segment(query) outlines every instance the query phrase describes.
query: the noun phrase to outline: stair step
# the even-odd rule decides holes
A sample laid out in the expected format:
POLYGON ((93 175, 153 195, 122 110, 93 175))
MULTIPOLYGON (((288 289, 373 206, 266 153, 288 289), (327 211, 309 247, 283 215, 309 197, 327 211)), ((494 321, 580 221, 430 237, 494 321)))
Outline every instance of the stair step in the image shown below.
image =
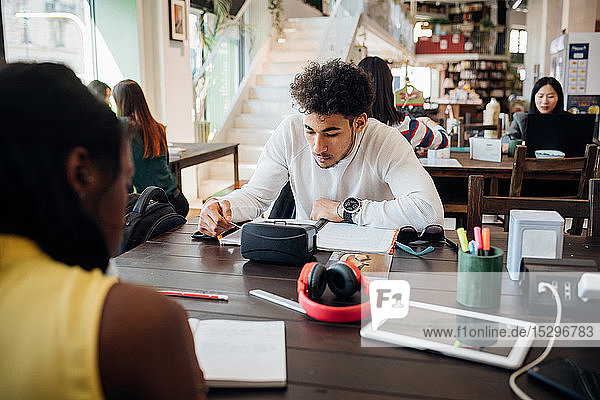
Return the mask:
POLYGON ((284 28, 293 28, 306 30, 319 29, 325 29, 329 22, 329 17, 314 17, 310 18, 290 18, 284 22, 284 28))
POLYGON ((285 41, 277 41, 273 46, 273 50, 291 50, 312 51, 316 52, 320 46, 320 42, 313 40, 306 39, 294 40, 288 39, 286 35, 285 41))
POLYGON ((301 71, 303 66, 304 62, 300 63, 301 62, 265 62, 264 65, 263 71, 268 74, 296 74, 301 71))
POLYGON ((233 129, 227 132, 227 143, 237 143, 249 145, 264 145, 270 137, 274 131, 274 129, 263 129, 257 128, 253 129, 245 128, 241 128, 237 129, 233 129))
POLYGON ((243 102, 242 113, 251 113, 268 115, 272 114, 279 115, 287 114, 291 114, 296 112, 292 106, 291 100, 283 101, 273 101, 265 100, 251 99, 243 102))
MULTIPOLYGON (((233 177, 233 173, 231 169, 231 164, 225 161, 216 161, 210 165, 210 174, 211 180, 225 180, 229 179, 229 182, 232 182, 233 177)), ((241 180, 250 179, 252 175, 256 169, 256 163, 251 163, 239 162, 239 176, 241 180)))
POLYGON ((251 99, 254 99, 270 101, 279 101, 287 103, 290 101, 291 97, 289 90, 289 86, 255 86, 251 89, 250 94, 251 99))
POLYGON ((283 34, 286 39, 294 42, 297 41, 311 40, 317 43, 321 43, 326 31, 321 29, 307 30, 301 30, 294 28, 287 28, 283 30, 283 34))
POLYGON ((257 85, 262 86, 284 86, 289 87, 289 84, 294 80, 294 74, 258 74, 257 77, 257 85))
POLYGON ((199 198, 204 200, 232 185, 233 181, 232 178, 226 178, 224 179, 208 179, 202 180, 199 184, 199 198))
POLYGON ((272 50, 268 56, 269 61, 280 62, 304 62, 310 59, 314 59, 317 50, 308 50, 304 51, 296 50, 272 50))
POLYGON ((256 164, 265 146, 259 145, 251 145, 241 144, 239 147, 239 161, 245 163, 252 163, 256 164))
POLYGON ((251 128, 274 129, 277 127, 284 117, 284 115, 270 115, 254 114, 250 114, 242 113, 235 117, 235 122, 234 124, 235 128, 251 128))

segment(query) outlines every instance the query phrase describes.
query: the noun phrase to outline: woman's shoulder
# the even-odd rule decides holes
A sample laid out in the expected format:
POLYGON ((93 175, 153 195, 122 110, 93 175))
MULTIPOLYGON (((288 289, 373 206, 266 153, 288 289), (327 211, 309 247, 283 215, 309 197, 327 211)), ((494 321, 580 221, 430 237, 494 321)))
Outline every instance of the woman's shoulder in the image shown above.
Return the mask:
POLYGON ((513 119, 517 119, 521 120, 526 119, 529 113, 525 111, 520 111, 513 113, 513 119))

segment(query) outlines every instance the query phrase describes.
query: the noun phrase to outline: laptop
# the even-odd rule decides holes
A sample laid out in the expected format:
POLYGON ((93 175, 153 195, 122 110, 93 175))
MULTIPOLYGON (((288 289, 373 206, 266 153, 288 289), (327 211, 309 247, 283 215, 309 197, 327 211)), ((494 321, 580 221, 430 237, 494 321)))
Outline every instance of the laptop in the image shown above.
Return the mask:
POLYGON ((585 155, 586 144, 593 143, 595 120, 595 114, 577 114, 562 113, 558 114, 528 114, 527 119, 527 128, 526 133, 523 138, 527 146, 527 157, 535 157, 535 150, 558 150, 564 152, 566 157, 580 157, 585 155))

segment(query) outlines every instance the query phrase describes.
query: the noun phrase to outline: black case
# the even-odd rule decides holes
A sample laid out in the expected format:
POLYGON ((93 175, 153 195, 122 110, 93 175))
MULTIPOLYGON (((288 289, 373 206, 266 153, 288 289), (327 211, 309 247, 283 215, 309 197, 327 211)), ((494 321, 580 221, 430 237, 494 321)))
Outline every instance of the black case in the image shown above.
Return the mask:
POLYGON ((539 293, 537 289, 539 282, 548 282, 555 286, 561 297, 563 310, 578 313, 585 311, 589 308, 596 310, 598 305, 595 301, 583 302, 578 296, 578 282, 584 272, 598 272, 598 266, 594 260, 578 259, 551 259, 523 258, 521 262, 521 268, 525 272, 523 280, 520 282, 524 295, 527 300, 530 312, 553 315, 555 311, 555 303, 550 292, 539 293))
POLYGON ((316 249, 316 237, 317 231, 315 226, 310 225, 277 223, 271 222, 251 222, 243 225, 241 236, 241 253, 243 257, 252 260, 292 265, 301 265, 307 262, 312 256, 316 249))

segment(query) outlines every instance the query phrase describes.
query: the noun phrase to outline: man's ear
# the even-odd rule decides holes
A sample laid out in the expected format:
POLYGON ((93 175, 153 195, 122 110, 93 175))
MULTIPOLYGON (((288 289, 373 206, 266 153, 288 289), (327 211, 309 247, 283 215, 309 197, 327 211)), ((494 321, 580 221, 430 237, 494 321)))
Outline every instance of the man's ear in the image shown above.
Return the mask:
POLYGON ((68 154, 65 167, 67 180, 75 192, 77 193, 81 200, 85 200, 95 188, 98 180, 96 168, 93 165, 88 150, 82 147, 76 147, 68 154))
POLYGON ((359 133, 363 130, 366 124, 368 118, 366 113, 364 113, 354 119, 353 123, 355 132, 359 133))

